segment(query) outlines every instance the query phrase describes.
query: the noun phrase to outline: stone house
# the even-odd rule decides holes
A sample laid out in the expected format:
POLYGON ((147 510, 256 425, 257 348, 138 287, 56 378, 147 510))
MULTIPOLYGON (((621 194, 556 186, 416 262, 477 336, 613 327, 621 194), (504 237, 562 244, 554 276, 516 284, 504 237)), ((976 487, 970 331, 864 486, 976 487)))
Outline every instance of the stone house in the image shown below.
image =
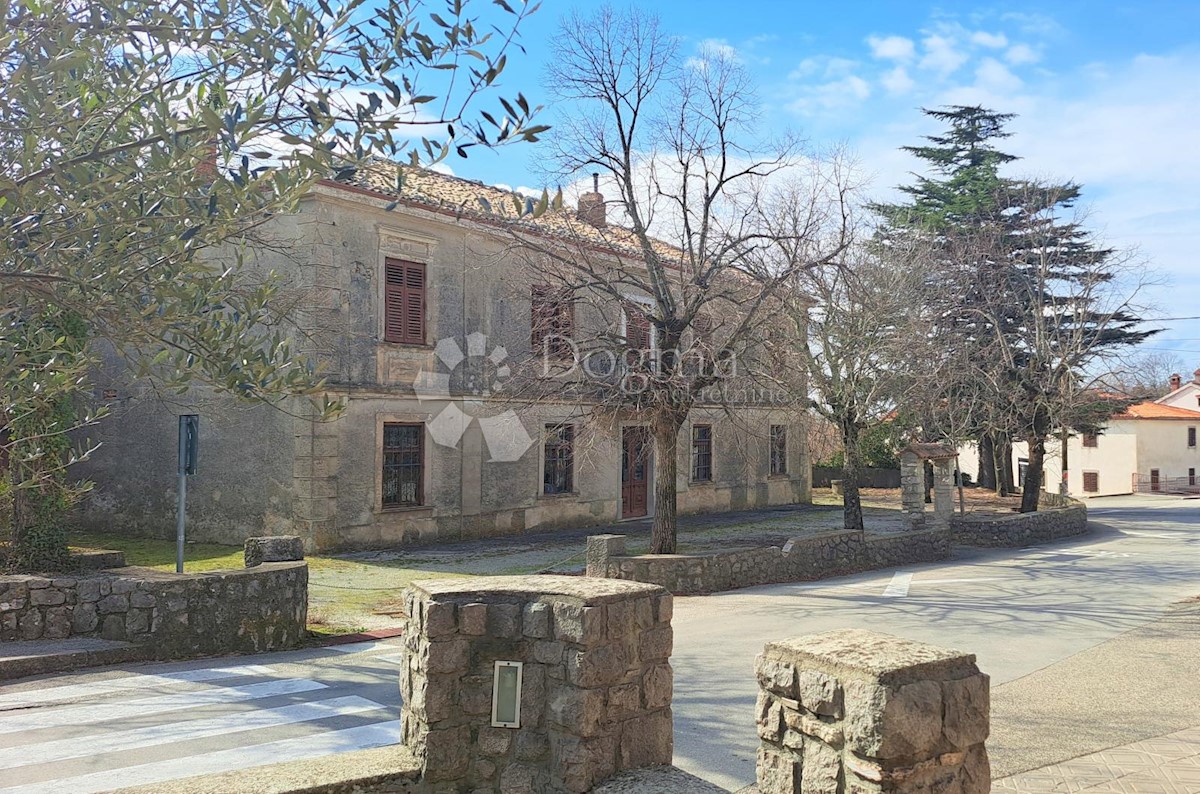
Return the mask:
MULTIPOLYGON (((548 339, 590 328, 593 338, 618 336, 654 348, 654 333, 635 310, 637 294, 605 311, 556 305, 552 285, 541 283, 516 253, 504 218, 527 208, 514 206, 514 193, 455 177, 383 163, 318 183, 293 215, 273 219, 268 231, 281 244, 254 249, 256 266, 280 273, 292 291, 295 347, 315 359, 332 395, 345 401, 345 411, 337 421, 320 422, 302 399, 276 406, 248 405, 213 395, 189 395, 180 403, 131 383, 115 369, 102 375, 97 395, 113 412, 91 435, 103 447, 78 470, 96 485, 79 516, 84 525, 166 536, 173 534, 177 414, 200 414, 200 464, 188 487, 189 539, 236 543, 259 534, 299 534, 311 550, 374 548, 618 522, 654 514, 655 461, 645 428, 635 412, 596 414, 585 404, 543 392, 537 401, 503 394, 504 382, 556 349, 548 339)), ((680 513, 745 509, 809 501, 811 477, 801 410, 781 399, 698 404, 680 433, 678 479, 680 513)), ((605 223, 603 197, 594 191, 581 197, 578 209, 553 208, 521 227, 551 248, 587 247, 604 255, 622 246, 622 228, 605 223)))

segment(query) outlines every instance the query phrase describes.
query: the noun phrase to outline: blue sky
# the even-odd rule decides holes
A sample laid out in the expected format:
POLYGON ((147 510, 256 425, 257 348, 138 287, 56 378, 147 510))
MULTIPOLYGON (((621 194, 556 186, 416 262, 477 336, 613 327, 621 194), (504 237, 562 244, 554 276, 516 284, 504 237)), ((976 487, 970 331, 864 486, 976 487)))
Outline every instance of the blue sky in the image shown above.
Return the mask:
MULTIPOLYGON (((886 198, 920 163, 898 149, 938 130, 917 108, 948 104, 979 104, 1018 114, 1004 148, 1021 157, 1009 173, 1082 182, 1091 225, 1117 246, 1137 248, 1166 281, 1149 296, 1163 317, 1200 316, 1200 2, 921 3, 917 2, 774 2, 770 0, 660 0, 652 6, 666 31, 679 37, 684 54, 707 44, 729 47, 756 79, 765 128, 797 131, 817 147, 847 143, 873 178, 867 193, 886 198)), ((512 59, 504 77, 505 91, 521 90, 535 103, 545 103, 542 73, 559 18, 569 10, 597 8, 593 0, 546 0, 522 31, 527 57, 512 59)), ((494 183, 538 187, 534 177, 537 145, 479 153, 447 163, 458 175, 494 183)), ((1186 373, 1200 366, 1200 321, 1172 321, 1147 348, 1177 351, 1186 373)))

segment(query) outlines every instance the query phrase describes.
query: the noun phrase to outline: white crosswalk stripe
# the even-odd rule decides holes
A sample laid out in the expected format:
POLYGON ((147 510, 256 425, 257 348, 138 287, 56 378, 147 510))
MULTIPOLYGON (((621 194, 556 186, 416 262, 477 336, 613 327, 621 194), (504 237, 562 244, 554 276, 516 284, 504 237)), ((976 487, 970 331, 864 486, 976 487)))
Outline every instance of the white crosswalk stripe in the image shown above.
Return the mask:
POLYGON ((117 692, 127 692, 143 689, 152 689, 181 682, 199 683, 243 676, 270 676, 274 674, 270 667, 259 665, 244 665, 231 667, 200 669, 153 675, 135 675, 83 684, 67 685, 38 690, 0 695, 0 711, 19 708, 26 708, 48 703, 117 692))
POLYGON ((92 794, 130 786, 152 784, 184 777, 249 768, 268 764, 312 758, 330 754, 393 744, 399 741, 400 721, 394 720, 309 736, 305 736, 134 766, 0 789, 0 794, 92 794))
POLYGON ((21 712, 5 715, 0 721, 0 734, 52 727, 84 724, 144 716, 204 705, 232 703, 279 695, 292 694, 326 688, 324 684, 303 679, 286 679, 235 687, 227 687, 119 702, 65 707, 44 711, 21 712))
POLYGON ((21 755, 11 754, 0 756, 0 769, 52 762, 75 758, 130 750, 157 745, 310 721, 385 708, 380 704, 354 695, 312 703, 303 703, 271 709, 225 715, 216 718, 202 719, 103 734, 82 742, 74 738, 40 743, 21 755))
POLYGON ((53 679, 41 688, 0 694, 0 794, 49 792, 83 794, 139 785, 158 786, 166 781, 399 743, 400 733, 395 707, 355 694, 347 694, 338 674, 340 694, 323 681, 283 677, 269 666, 243 665, 119 677, 79 684, 56 685, 53 679), (275 677, 245 684, 237 679, 249 676, 275 677))

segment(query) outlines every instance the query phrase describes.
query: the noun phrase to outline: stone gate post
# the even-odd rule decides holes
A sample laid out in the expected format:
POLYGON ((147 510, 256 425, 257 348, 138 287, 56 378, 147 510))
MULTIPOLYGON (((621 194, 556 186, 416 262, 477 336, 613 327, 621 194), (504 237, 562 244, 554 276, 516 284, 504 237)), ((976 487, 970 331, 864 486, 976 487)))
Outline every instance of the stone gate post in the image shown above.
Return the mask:
POLYGON ((756 709, 760 741, 756 782, 760 794, 799 794, 803 791, 836 794, 906 793, 973 794, 990 791, 990 770, 984 743, 989 731, 989 678, 977 669, 974 656, 873 632, 858 630, 840 630, 769 643, 755 662, 760 690, 756 709))
POLYGON ((590 791, 596 784, 622 770, 670 764, 673 755, 672 698, 672 596, 657 585, 600 578, 549 576, 513 576, 415 582, 404 597, 409 616, 401 675, 403 744, 420 760, 423 783, 430 792, 504 792, 510 794, 590 791), (494 669, 497 660, 522 663, 519 724, 499 727, 492 723, 494 669))

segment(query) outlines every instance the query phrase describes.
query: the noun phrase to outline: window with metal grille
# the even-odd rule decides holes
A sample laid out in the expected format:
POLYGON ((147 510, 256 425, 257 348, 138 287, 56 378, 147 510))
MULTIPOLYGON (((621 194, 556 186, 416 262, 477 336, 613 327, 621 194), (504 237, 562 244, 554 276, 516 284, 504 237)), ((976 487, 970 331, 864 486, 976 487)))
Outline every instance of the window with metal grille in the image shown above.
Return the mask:
POLYGON ((1098 472, 1092 471, 1085 471, 1083 474, 1083 489, 1085 493, 1096 493, 1099 491, 1098 480, 1098 472))
POLYGON ((692 425, 692 481, 699 482, 711 481, 713 477, 713 462, 712 429, 711 425, 692 425))
POLYGON ((405 344, 426 344, 425 316, 426 310, 426 273, 424 264, 409 262, 388 258, 385 262, 384 329, 384 341, 405 344))
POLYGON ((786 458, 787 448, 787 436, 786 427, 782 425, 770 425, 770 475, 782 475, 787 473, 787 462, 786 458))
POLYGON ((385 423, 383 431, 382 507, 398 507, 419 506, 423 504, 424 444, 424 425, 419 423, 385 423))
POLYGON ((1082 447, 1093 448, 1098 447, 1098 438, 1097 434, 1089 433, 1084 433, 1082 439, 1082 447))
POLYGON ((1187 439, 1189 448, 1195 448, 1197 445, 1197 427, 1189 427, 1187 430, 1187 439))
POLYGON ((545 494, 573 493, 573 451, 574 429, 572 425, 551 425, 545 426, 546 436, 544 451, 544 479, 543 486, 545 494))
POLYGON ((574 334, 574 306, 569 288, 544 285, 533 285, 531 289, 531 340, 533 352, 540 355, 544 353, 559 358, 569 358, 572 353, 570 341, 574 334))
POLYGON ((1196 472, 1195 468, 1188 468, 1188 486, 1196 486, 1196 472))

